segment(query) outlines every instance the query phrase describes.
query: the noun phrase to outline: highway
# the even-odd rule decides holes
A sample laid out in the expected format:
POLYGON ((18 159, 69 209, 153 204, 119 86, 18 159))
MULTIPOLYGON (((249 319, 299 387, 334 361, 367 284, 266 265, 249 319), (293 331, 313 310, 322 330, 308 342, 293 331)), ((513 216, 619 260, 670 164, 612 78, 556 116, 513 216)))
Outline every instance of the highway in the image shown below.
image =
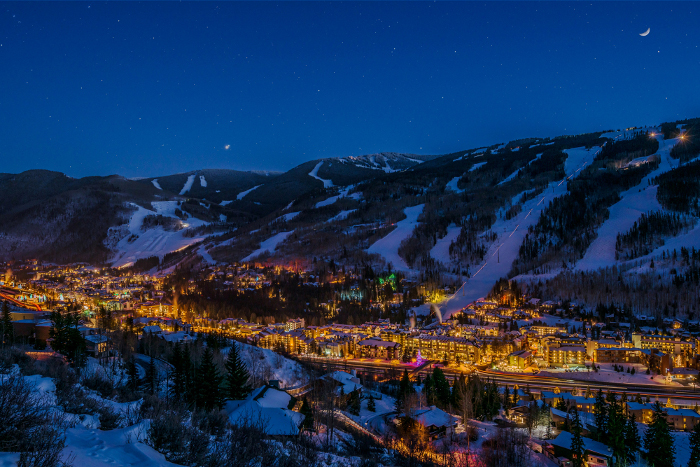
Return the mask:
MULTIPOLYGON (((527 386, 536 393, 543 390, 550 391, 556 388, 563 391, 577 390, 584 390, 589 387, 594 393, 599 389, 609 391, 646 396, 700 402, 700 390, 691 387, 681 386, 672 386, 632 383, 613 383, 589 380, 575 380, 564 377, 560 378, 516 373, 505 373, 487 370, 467 369, 460 369, 448 367, 441 368, 449 380, 453 380, 464 374, 475 372, 483 379, 494 381, 500 384, 517 385, 522 389, 527 386)), ((415 366, 410 364, 395 364, 385 360, 369 359, 330 359, 310 357, 299 357, 300 360, 317 364, 321 363, 332 366, 337 370, 355 370, 360 375, 373 378, 378 381, 386 380, 388 373, 392 370, 396 373, 396 377, 400 377, 406 368, 414 379, 419 373, 423 379, 432 369, 433 362, 429 365, 425 365, 417 371, 415 366)))

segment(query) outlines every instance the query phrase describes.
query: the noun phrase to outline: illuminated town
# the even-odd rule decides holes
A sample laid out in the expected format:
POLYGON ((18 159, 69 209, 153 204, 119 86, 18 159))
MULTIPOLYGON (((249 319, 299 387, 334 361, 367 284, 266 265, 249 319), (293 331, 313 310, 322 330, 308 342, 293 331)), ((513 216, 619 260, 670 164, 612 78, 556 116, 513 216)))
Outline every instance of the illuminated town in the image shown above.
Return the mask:
POLYGON ((653 424, 660 411, 671 429, 690 433, 700 421, 697 392, 700 322, 634 316, 630 323, 618 321, 615 309, 586 314, 577 304, 546 301, 521 293, 517 286, 478 300, 444 321, 438 312, 420 316, 410 309, 425 303, 424 287, 398 273, 379 274, 373 280, 352 272, 302 271, 298 268, 255 263, 201 268, 184 281, 182 273, 138 274, 129 269, 97 268, 82 264, 60 266, 31 261, 7 263, 0 284, 0 296, 8 306, 14 345, 42 360, 58 357, 75 363, 76 356, 52 348, 57 341, 54 313, 75 316, 88 362, 114 362, 113 356, 123 356, 117 366, 126 371, 130 360, 146 381, 156 358, 156 385, 168 384, 181 346, 223 348, 238 345, 248 357, 265 349, 260 361, 247 360, 251 381, 298 401, 283 409, 314 420, 314 426, 300 421, 286 435, 306 429, 328 435, 329 423, 340 423, 408 456, 441 464, 460 457, 460 438, 476 442, 498 426, 524 427, 542 440, 530 444, 533 453, 560 463, 574 455, 563 440, 571 436, 574 410, 583 435, 588 466, 615 460, 595 426, 602 410, 618 410, 635 423, 653 424), (427 436, 419 448, 390 436, 385 422, 400 423, 401 417, 413 417, 417 423, 410 436, 427 436), (216 309, 217 299, 206 295, 247 297, 246 301, 264 300, 265 304, 247 311, 216 309), (338 412, 336 422, 323 420, 320 383, 330 380, 335 388, 331 402, 338 412), (284 294, 293 282, 295 294, 310 297, 297 316, 279 319, 283 314, 266 314, 265 310, 285 310, 295 296, 284 294), (363 322, 337 319, 350 307, 373 318, 363 322), (474 402, 489 392, 492 384, 498 398, 491 407, 477 407, 474 402))

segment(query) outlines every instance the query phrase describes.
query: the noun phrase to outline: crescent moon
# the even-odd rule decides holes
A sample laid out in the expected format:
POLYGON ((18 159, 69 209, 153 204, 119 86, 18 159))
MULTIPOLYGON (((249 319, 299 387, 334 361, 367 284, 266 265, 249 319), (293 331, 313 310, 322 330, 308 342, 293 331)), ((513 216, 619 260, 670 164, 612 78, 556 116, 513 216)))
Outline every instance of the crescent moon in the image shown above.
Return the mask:
POLYGON ((646 37, 650 32, 650 28, 648 28, 645 32, 640 34, 640 36, 646 37))

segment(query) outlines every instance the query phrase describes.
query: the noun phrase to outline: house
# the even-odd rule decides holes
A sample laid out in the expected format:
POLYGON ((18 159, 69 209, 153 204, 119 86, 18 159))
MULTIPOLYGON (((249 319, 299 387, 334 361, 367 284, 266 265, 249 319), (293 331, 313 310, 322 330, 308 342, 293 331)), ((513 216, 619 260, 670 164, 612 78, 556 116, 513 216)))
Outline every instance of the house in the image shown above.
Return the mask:
MULTIPOLYGON (((604 444, 586 437, 582 437, 584 448, 585 462, 590 466, 612 466, 613 460, 612 451, 608 446, 604 444)), ((555 439, 550 441, 547 451, 549 457, 553 460, 559 458, 572 459, 571 443, 573 436, 570 432, 562 431, 555 439)))
POLYGON ((376 339, 367 339, 357 343, 357 347, 360 351, 361 356, 364 358, 378 358, 388 360, 397 359, 399 354, 400 344, 395 342, 389 342, 376 339))
POLYGON ((337 385, 336 392, 340 395, 342 387, 342 394, 350 394, 352 391, 357 390, 361 393, 363 389, 359 379, 356 375, 355 370, 352 370, 352 373, 349 373, 341 371, 335 371, 323 377, 323 379, 334 381, 337 385))
POLYGON ((93 334, 85 336, 86 348, 87 353, 95 357, 99 357, 106 353, 107 349, 107 343, 109 340, 107 336, 100 335, 96 334, 93 334))
POLYGON ((290 409, 296 404, 296 399, 286 392, 269 385, 256 388, 245 400, 227 401, 224 407, 229 419, 232 424, 240 424, 251 423, 255 424, 262 423, 263 429, 267 435, 278 436, 294 436, 299 434, 299 428, 305 416, 290 409))
POLYGON ((414 419, 426 428, 431 438, 437 438, 443 436, 450 436, 456 429, 458 422, 457 418, 434 406, 428 408, 419 410, 414 413, 414 419))

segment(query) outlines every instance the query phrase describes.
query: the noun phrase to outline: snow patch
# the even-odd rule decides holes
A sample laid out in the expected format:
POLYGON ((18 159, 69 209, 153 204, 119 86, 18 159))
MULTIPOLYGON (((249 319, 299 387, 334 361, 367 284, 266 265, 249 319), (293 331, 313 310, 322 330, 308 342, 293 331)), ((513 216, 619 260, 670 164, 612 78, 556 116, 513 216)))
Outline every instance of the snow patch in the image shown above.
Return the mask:
POLYGON ((255 186, 254 187, 242 192, 238 193, 237 198, 237 200, 241 200, 242 199, 248 194, 261 186, 263 184, 255 186))
POLYGON ((484 162, 475 163, 477 164, 472 165, 468 171, 471 172, 478 170, 480 168, 486 164, 487 164, 487 161, 482 161, 484 162))
POLYGON ((187 180, 185 184, 179 194, 183 195, 191 190, 192 187, 195 179, 195 174, 191 174, 193 175, 189 175, 187 180))
POLYGON ((281 232, 266 240, 262 242, 259 248, 241 260, 242 262, 249 261, 254 258, 266 252, 272 253, 276 250, 277 246, 285 240, 293 231, 287 232, 281 232))
POLYGON ((204 176, 202 175, 200 175, 199 180, 200 178, 200 183, 201 187, 207 187, 207 181, 206 181, 204 176))
POLYGON ((396 223, 396 228, 387 235, 370 246, 367 251, 370 253, 377 253, 384 257, 389 262, 393 264, 394 269, 406 270, 411 270, 398 253, 398 248, 402 240, 409 237, 412 233, 417 223, 417 219, 424 209, 425 204, 415 206, 404 209, 404 213, 407 217, 403 220, 396 223))
POLYGON ((323 163, 323 161, 320 162, 316 164, 316 165, 308 175, 322 182, 324 186, 324 188, 329 188, 334 186, 332 181, 330 180, 325 180, 321 178, 317 175, 319 170, 323 163))
POLYGON ((158 179, 153 179, 151 181, 154 187, 158 189, 158 190, 162 190, 162 188, 158 182, 158 179))

